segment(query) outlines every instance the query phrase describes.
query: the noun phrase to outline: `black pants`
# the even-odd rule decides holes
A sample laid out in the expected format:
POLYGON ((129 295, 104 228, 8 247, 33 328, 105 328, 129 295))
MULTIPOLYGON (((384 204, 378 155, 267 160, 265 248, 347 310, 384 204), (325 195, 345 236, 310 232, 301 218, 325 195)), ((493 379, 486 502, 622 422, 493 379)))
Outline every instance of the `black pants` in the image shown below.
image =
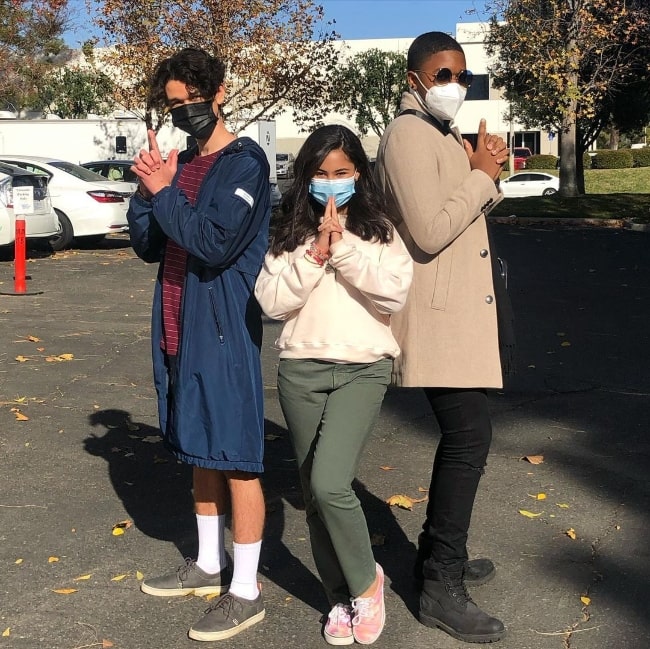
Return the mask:
POLYGON ((433 465, 426 516, 423 526, 426 545, 431 545, 431 558, 434 562, 449 567, 467 560, 467 538, 475 496, 480 478, 484 471, 492 436, 486 391, 479 389, 437 388, 425 388, 424 391, 441 428, 441 437, 433 465))

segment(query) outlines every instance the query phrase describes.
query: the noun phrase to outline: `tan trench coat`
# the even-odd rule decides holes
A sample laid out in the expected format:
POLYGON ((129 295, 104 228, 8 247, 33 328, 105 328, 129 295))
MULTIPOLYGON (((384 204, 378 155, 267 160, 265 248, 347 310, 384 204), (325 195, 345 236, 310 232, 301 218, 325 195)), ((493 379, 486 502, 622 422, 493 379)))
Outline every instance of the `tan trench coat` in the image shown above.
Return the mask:
MULTIPOLYGON (((388 211, 414 260, 414 276, 405 308, 392 316, 391 325, 401 349, 401 356, 395 361, 393 381, 398 385, 409 387, 502 387, 502 376, 498 344, 497 320, 485 212, 502 198, 491 178, 480 170, 472 170, 458 133, 444 135, 433 126, 415 115, 404 115, 395 119, 387 128, 380 142, 376 164, 376 176, 387 197, 388 211)), ((422 108, 409 92, 402 96, 401 110, 422 108)))

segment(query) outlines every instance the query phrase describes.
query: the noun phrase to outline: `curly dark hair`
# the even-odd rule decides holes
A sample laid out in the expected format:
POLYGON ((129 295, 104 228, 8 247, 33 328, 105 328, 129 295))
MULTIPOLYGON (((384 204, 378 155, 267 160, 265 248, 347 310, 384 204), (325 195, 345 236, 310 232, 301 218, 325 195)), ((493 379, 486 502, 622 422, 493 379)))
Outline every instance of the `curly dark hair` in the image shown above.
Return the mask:
POLYGON ((345 228, 365 241, 376 240, 386 243, 392 241, 393 227, 385 211, 383 195, 374 179, 368 158, 358 137, 349 129, 340 125, 328 125, 317 129, 305 140, 294 162, 294 180, 284 196, 279 214, 273 218, 270 251, 274 256, 294 250, 309 238, 317 235, 319 223, 325 208, 309 195, 310 182, 329 153, 341 149, 354 165, 359 177, 355 185, 355 192, 349 202, 345 228))
POLYGON ((212 101, 225 78, 226 64, 220 59, 209 54, 203 50, 192 48, 185 48, 159 63, 154 72, 151 79, 147 107, 162 111, 167 105, 165 86, 171 80, 183 82, 191 90, 193 97, 212 101))
POLYGON ((442 51, 456 51, 464 53, 462 46, 451 36, 443 32, 434 31, 425 33, 418 36, 412 43, 409 48, 407 56, 407 71, 417 71, 425 62, 432 55, 442 51))

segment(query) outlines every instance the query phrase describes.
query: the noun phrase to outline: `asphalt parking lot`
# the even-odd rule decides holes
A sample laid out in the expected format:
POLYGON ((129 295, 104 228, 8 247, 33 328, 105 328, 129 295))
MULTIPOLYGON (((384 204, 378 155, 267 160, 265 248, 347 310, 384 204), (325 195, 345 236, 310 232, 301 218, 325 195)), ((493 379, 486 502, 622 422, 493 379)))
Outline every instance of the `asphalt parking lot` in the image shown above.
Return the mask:
MULTIPOLYGON (((99 246, 56 253, 30 251, 28 288, 39 295, 0 297, 0 447, 2 451, 2 488, 0 498, 0 647, 63 649, 101 648, 146 649, 197 647, 185 634, 208 604, 196 596, 168 600, 140 594, 138 580, 178 565, 195 552, 188 470, 165 453, 158 437, 149 358, 149 311, 156 268, 137 260, 125 236, 114 236, 99 246), (113 525, 129 521, 122 535, 112 534, 113 525)), ((650 641, 649 481, 650 459, 650 234, 621 230, 495 225, 498 252, 508 260, 518 336, 518 372, 504 390, 490 393, 495 439, 477 501, 470 536, 471 556, 490 556, 497 566, 497 578, 471 593, 478 604, 504 621, 509 633, 497 646, 507 649, 646 649, 650 641), (521 458, 541 455, 539 465, 521 458)), ((425 503, 415 503, 411 511, 388 507, 384 500, 397 493, 422 498, 436 444, 433 420, 419 391, 390 389, 356 484, 374 537, 376 555, 386 572, 387 625, 376 648, 457 649, 466 645, 416 622, 417 596, 409 577, 425 503)), ((275 390, 277 323, 266 322, 263 356, 267 425, 265 489, 268 513, 260 573, 268 613, 264 622, 222 644, 234 649, 325 647, 318 620, 327 607, 311 559, 293 460, 275 390)), ((12 262, 1 261, 0 292, 12 288, 12 262)))

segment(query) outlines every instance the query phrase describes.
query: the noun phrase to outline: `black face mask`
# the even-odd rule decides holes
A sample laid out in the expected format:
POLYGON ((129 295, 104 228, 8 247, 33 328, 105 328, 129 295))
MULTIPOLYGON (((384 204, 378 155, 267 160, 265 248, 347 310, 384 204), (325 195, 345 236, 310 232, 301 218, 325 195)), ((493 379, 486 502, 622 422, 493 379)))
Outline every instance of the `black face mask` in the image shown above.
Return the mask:
POLYGON ((218 122, 218 118, 215 114, 212 108, 212 101, 204 101, 206 102, 190 103, 179 106, 171 110, 172 122, 175 127, 179 128, 198 140, 207 140, 212 134, 218 122))

